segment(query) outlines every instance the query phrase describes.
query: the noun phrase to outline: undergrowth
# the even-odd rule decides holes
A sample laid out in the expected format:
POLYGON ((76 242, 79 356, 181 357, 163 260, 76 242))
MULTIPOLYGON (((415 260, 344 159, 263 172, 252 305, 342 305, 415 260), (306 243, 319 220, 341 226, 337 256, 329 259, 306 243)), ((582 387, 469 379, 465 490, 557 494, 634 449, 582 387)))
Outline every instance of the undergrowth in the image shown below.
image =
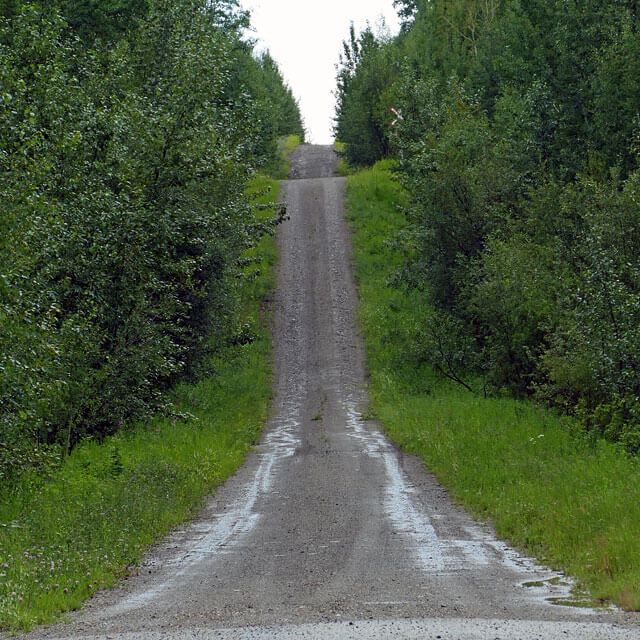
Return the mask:
POLYGON ((354 171, 347 159, 345 153, 346 149, 346 145, 342 142, 336 140, 334 144, 334 148, 338 156, 338 166, 336 170, 336 175, 338 176, 345 177, 351 175, 354 171))
POLYGON ((509 398, 486 398, 438 377, 421 358, 415 342, 419 315, 431 311, 419 297, 387 285, 404 260, 393 240, 405 225, 400 206, 405 196, 393 179, 387 163, 381 163, 350 178, 347 189, 348 212, 354 233, 356 269, 361 299, 360 318, 365 334, 373 409, 389 435, 406 450, 419 455, 449 492, 477 516, 491 520, 499 536, 558 570, 567 572, 597 600, 610 601, 625 609, 640 610, 640 470, 638 459, 629 455, 618 445, 586 436, 578 424, 527 402, 509 398))
POLYGON ((275 179, 287 179, 289 174, 290 167, 289 156, 301 143, 301 139, 299 135, 291 134, 290 135, 279 138, 277 142, 277 152, 275 158, 266 168, 267 173, 275 179))
MULTIPOLYGON (((18 484, 0 489, 0 630, 27 630, 40 623, 55 621, 62 612, 75 609, 95 592, 133 574, 145 550, 179 523, 192 516, 208 495, 239 467, 261 430, 271 394, 270 341, 262 307, 273 291, 276 254, 274 239, 268 236, 248 256, 245 277, 242 281, 243 313, 238 338, 210 362, 210 375, 196 383, 179 385, 173 395, 175 414, 132 426, 101 443, 85 441, 47 479, 34 473, 25 475, 18 484)), ((255 202, 265 204, 277 196, 278 182, 258 176, 249 188, 255 202)))

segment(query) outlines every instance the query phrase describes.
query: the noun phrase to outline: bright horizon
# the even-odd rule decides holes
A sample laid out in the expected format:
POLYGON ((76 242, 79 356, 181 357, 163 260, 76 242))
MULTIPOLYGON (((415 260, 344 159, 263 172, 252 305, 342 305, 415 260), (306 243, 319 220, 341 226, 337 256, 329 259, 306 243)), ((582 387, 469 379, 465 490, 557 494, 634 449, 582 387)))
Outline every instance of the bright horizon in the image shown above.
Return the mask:
POLYGON ((382 16, 393 35, 399 30, 399 22, 392 0, 327 0, 323 3, 304 3, 299 0, 243 0, 242 5, 251 12, 251 21, 254 31, 251 36, 257 40, 257 50, 268 49, 278 64, 283 76, 299 103, 307 133, 307 141, 318 144, 328 144, 333 142, 332 124, 335 113, 335 85, 336 67, 342 48, 342 42, 349 37, 350 22, 354 23, 357 34, 364 29, 368 20, 375 32, 382 16))

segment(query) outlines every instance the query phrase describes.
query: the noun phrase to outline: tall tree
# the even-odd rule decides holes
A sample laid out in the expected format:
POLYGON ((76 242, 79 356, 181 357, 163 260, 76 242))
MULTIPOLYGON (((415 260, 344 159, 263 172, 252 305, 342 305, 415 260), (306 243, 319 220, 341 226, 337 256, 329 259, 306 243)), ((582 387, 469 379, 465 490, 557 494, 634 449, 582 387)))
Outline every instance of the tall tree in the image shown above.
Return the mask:
POLYGON ((337 100, 334 132, 338 140, 345 143, 347 159, 354 165, 363 165, 370 164, 385 156, 389 149, 389 125, 391 104, 388 99, 387 91, 392 84, 397 67, 393 62, 389 54, 389 44, 383 40, 377 39, 369 25, 357 37, 352 23, 349 41, 344 41, 337 76, 337 100))

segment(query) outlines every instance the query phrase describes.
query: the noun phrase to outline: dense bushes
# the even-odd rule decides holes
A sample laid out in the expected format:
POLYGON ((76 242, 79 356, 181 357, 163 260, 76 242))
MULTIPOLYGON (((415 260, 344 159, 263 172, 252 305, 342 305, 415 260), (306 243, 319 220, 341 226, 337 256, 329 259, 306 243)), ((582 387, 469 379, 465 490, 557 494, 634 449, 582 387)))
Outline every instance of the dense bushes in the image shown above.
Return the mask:
POLYGON ((624 0, 607 3, 550 1, 478 0, 395 2, 406 22, 395 40, 376 39, 364 32, 355 65, 343 67, 338 84, 337 133, 348 123, 345 105, 358 112, 364 129, 372 133, 380 123, 376 115, 395 105, 405 118, 386 130, 376 158, 386 154, 385 144, 397 159, 397 177, 409 195, 406 210, 408 229, 402 233, 406 259, 394 283, 421 291, 436 313, 417 325, 414 339, 436 368, 464 353, 468 367, 475 363, 486 390, 537 395, 540 400, 577 414, 588 431, 624 443, 632 452, 640 450, 640 335, 637 328, 640 324, 640 204, 638 200, 638 119, 640 82, 636 73, 640 20, 635 3, 624 0), (373 96, 362 101, 356 88, 369 79, 371 66, 382 59, 391 61, 373 96))
POLYGON ((345 154, 350 164, 357 166, 371 164, 386 155, 389 150, 389 141, 386 132, 389 116, 389 110, 381 99, 381 94, 389 85, 393 76, 394 62, 388 55, 388 48, 383 41, 378 41, 369 27, 357 37, 352 23, 349 42, 344 42, 337 79, 338 84, 337 97, 337 116, 335 131, 337 139, 346 145, 345 154))
POLYGON ((196 373, 206 353, 234 336, 234 289, 244 251, 273 226, 256 219, 243 193, 252 168, 271 162, 282 129, 273 124, 284 120, 293 133, 302 133, 298 109, 273 62, 257 61, 239 33, 247 18, 233 0, 214 4, 200 0, 86 3, 61 1, 56 3, 5 3, 0 19, 0 71, 2 78, 0 121, 0 192, 5 206, 0 223, 0 477, 6 478, 32 462, 40 463, 48 444, 69 448, 83 436, 103 437, 125 422, 163 406, 162 391, 179 378, 196 373))
MULTIPOLYGON (((636 544, 640 531, 640 482, 638 459, 622 454, 619 446, 581 432, 576 420, 550 412, 538 403, 511 398, 486 397, 466 390, 456 382, 436 379, 433 366, 424 365, 425 356, 443 366, 445 374, 454 373, 463 382, 473 381, 463 347, 471 341, 467 329, 449 313, 441 324, 417 289, 404 291, 388 286, 388 279, 404 258, 399 245, 388 240, 406 226, 406 218, 398 205, 405 202, 406 195, 389 169, 393 162, 384 161, 351 177, 347 184, 347 212, 354 232, 355 270, 361 296, 359 314, 366 343, 372 410, 390 435, 405 451, 422 456, 429 469, 457 500, 481 518, 490 520, 498 535, 516 547, 573 577, 577 584, 571 605, 591 606, 610 601, 623 609, 640 610, 640 547, 636 544)), ((607 436, 613 440, 628 408, 621 398, 598 410, 593 417, 609 425, 607 436)), ((539 278, 534 272, 520 284, 521 269, 516 278, 501 280, 507 289, 512 284, 524 291, 539 278)), ((538 257, 525 255, 532 245, 521 244, 523 262, 534 265, 538 257)))

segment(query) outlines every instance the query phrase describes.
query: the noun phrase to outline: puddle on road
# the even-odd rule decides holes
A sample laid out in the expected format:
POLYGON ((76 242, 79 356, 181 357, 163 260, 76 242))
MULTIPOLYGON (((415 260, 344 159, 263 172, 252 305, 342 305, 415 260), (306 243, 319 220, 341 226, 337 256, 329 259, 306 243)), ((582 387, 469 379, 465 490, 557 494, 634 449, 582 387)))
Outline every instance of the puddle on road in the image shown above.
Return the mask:
POLYGON ((560 587, 565 589, 566 593, 550 597, 545 597, 546 601, 553 605, 584 609, 601 610, 615 610, 613 606, 594 599, 586 592, 578 588, 573 582, 566 578, 562 577, 555 577, 550 579, 525 582, 522 586, 528 589, 535 590, 543 590, 547 592, 554 587, 560 587))
POLYGON ((469 537, 465 539, 448 539, 439 537, 428 515, 415 505, 412 496, 417 491, 409 483, 399 464, 395 450, 379 430, 363 426, 364 420, 355 401, 348 399, 343 404, 350 436, 360 441, 366 454, 381 459, 386 469, 388 482, 385 506, 388 515, 396 531, 408 539, 409 545, 423 569, 431 574, 463 573, 477 570, 497 562, 515 573, 515 582, 536 599, 547 604, 580 608, 586 613, 602 609, 603 605, 580 592, 572 580, 563 575, 536 564, 533 560, 520 554, 504 542, 489 535, 481 526, 471 523, 462 527, 469 537), (551 576, 518 583, 517 574, 523 576, 551 576))
POLYGON ((191 568, 199 564, 210 554, 229 552, 242 538, 256 527, 261 515, 256 509, 259 498, 270 490, 273 480, 275 466, 284 459, 293 456, 300 443, 298 435, 300 421, 289 416, 295 411, 293 401, 282 408, 280 418, 276 417, 274 422, 278 427, 267 433, 263 443, 255 448, 259 451, 260 462, 258 468, 251 481, 244 488, 240 496, 231 506, 229 511, 212 517, 212 521, 205 523, 201 522, 191 525, 186 531, 189 537, 194 539, 187 551, 166 562, 166 566, 171 567, 172 573, 161 583, 140 593, 132 594, 120 603, 110 608, 109 615, 115 615, 139 608, 156 599, 164 592, 181 581, 191 568))

